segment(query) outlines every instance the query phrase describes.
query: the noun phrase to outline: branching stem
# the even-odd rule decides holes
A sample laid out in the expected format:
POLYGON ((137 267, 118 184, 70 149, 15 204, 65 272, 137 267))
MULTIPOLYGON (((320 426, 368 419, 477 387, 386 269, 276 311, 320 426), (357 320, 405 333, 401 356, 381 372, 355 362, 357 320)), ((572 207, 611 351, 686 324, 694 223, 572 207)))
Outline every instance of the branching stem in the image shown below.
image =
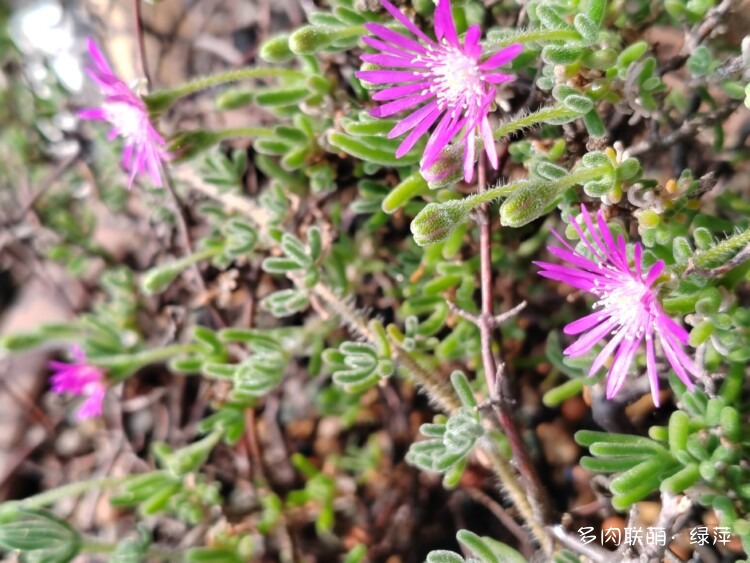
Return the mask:
MULTIPOLYGON (((553 546, 543 527, 538 521, 514 470, 509 463, 497 450, 496 445, 481 446, 483 458, 496 473, 502 484, 503 490, 507 493, 520 515, 546 553, 551 553, 553 546)), ((451 413, 457 411, 461 406, 460 400, 448 382, 432 371, 424 368, 418 360, 409 352, 403 349, 398 342, 391 340, 392 358, 399 362, 411 375, 417 384, 425 390, 441 410, 451 413)), ((258 227, 261 238, 267 239, 268 217, 264 210, 248 199, 240 195, 220 192, 214 187, 197 179, 193 184, 193 188, 220 202, 229 210, 236 210, 255 222, 258 227)), ((360 313, 336 295, 334 291, 323 283, 317 283, 311 290, 315 295, 344 320, 352 332, 364 338, 373 344, 377 344, 377 339, 360 313)), ((491 315, 488 322, 492 324, 496 322, 495 316, 491 315)))
MULTIPOLYGON (((491 220, 487 203, 483 203, 479 208, 481 313, 476 320, 480 333, 482 361, 488 392, 494 395, 499 395, 503 372, 501 363, 499 368, 492 351, 493 330, 496 326, 497 319, 494 313, 492 293, 491 232, 491 220)), ((518 429, 502 397, 497 396, 493 398, 493 409, 503 432, 509 441, 514 461, 520 473, 533 508, 532 522, 545 521, 549 512, 544 491, 534 466, 530 459, 518 429)), ((478 183, 481 194, 486 182, 486 173, 483 153, 479 156, 478 171, 478 183)), ((547 553, 551 553, 551 544, 542 528, 539 535, 535 534, 547 553)))

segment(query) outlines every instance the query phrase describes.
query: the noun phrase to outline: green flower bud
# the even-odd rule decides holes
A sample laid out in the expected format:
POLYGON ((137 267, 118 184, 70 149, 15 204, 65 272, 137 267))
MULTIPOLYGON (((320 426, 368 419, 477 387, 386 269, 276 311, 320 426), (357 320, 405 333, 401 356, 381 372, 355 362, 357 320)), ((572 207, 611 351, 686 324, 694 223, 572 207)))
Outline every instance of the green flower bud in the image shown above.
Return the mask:
POLYGON ((271 38, 264 42, 260 48, 259 57, 268 63, 282 63, 292 58, 294 54, 290 49, 289 42, 290 38, 288 34, 283 34, 271 38))
POLYGON ((296 54, 313 54, 327 47, 337 39, 335 29, 331 27, 307 25, 297 30, 289 37, 288 46, 291 51, 296 54))
POLYGON ((437 161, 425 170, 421 171, 422 175, 427 182, 430 189, 432 190, 451 187, 463 178, 463 147, 460 145, 451 145, 442 151, 437 161))
POLYGON ((517 228, 527 224, 550 210, 556 203, 561 191, 556 183, 542 183, 535 182, 526 184, 511 195, 502 205, 500 209, 501 225, 517 228))
POLYGON ((152 119, 156 118, 168 108, 182 96, 182 94, 176 90, 160 90, 141 97, 144 102, 152 119))
POLYGON ((19 551, 23 561, 70 561, 80 552, 82 542, 78 533, 68 524, 63 520, 44 510, 38 509, 9 509, 0 520, 0 545, 4 550, 19 551))
POLYGON ((455 200, 442 203, 429 203, 415 218, 412 222, 410 228, 416 243, 421 246, 438 243, 447 239, 453 230, 467 219, 470 209, 465 204, 463 200, 455 200))

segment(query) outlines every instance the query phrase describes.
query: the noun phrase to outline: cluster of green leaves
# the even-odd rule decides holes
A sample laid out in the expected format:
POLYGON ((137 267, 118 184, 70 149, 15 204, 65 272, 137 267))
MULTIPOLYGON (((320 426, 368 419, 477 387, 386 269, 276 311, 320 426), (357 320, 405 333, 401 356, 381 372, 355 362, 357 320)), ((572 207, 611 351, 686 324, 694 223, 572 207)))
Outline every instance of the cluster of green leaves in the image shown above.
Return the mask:
POLYGON ((262 268, 270 274, 291 276, 300 279, 301 288, 279 290, 265 297, 262 304, 276 317, 284 317, 306 309, 309 304, 308 294, 302 288, 311 289, 319 280, 319 262, 322 250, 322 241, 320 231, 317 227, 312 227, 307 231, 308 245, 304 245, 297 237, 290 233, 282 233, 280 241, 280 246, 284 257, 267 257, 262 264, 262 268))
MULTIPOLYGON (((456 370, 451 376, 451 382, 463 406, 456 412, 447 417, 442 415, 437 416, 433 423, 421 424, 420 433, 428 439, 412 444, 406 456, 406 461, 425 471, 435 471, 445 474, 443 484, 448 488, 455 487, 463 474, 470 455, 478 441, 486 435, 487 431, 482 422, 474 392, 464 374, 456 370)), ((499 438, 495 433, 491 433, 492 438, 499 438)))
MULTIPOLYGON (((166 443, 152 447, 161 468, 128 481, 112 503, 136 508, 143 517, 166 513, 193 525, 221 503, 217 484, 200 473, 217 442, 236 443, 245 431, 245 414, 280 384, 294 355, 309 357, 309 373, 316 376, 325 364, 334 385, 314 389, 320 412, 340 414, 348 425, 356 419, 360 394, 397 372, 400 351, 427 370, 451 362, 479 365, 479 335, 475 324, 450 314, 446 295, 465 311, 474 312, 478 260, 462 254, 473 208, 501 197, 500 217, 503 227, 523 227, 560 206, 566 219, 578 197, 572 188, 579 186, 588 197, 614 203, 652 191, 663 207, 643 205, 636 214, 648 264, 662 257, 676 280, 665 290, 664 307, 670 313, 692 316, 691 345, 705 347, 705 368, 716 371, 733 362, 716 398, 678 388, 680 405, 666 428, 653 427, 650 438, 587 432, 576 436, 593 454, 581 463, 591 470, 616 474, 612 481, 615 508, 623 509, 654 492, 685 493, 720 513, 723 522, 749 543, 747 472, 741 462, 747 456, 740 398, 743 368, 750 349, 750 317, 732 294, 748 268, 737 268, 715 281, 700 271, 721 266, 748 246, 746 224, 724 241, 718 237, 736 227, 701 213, 688 199, 700 184, 686 173, 672 195, 644 176, 638 161, 607 150, 578 153, 561 138, 559 126, 580 120, 592 140, 608 134, 599 109, 612 103, 645 117, 687 106, 679 92, 668 92, 646 41, 624 45, 620 34, 603 26, 608 20, 621 29, 645 20, 651 4, 635 2, 629 15, 618 14, 603 0, 532 0, 526 6, 530 30, 489 29, 485 54, 521 40, 526 49, 513 63, 514 72, 531 74, 549 105, 499 124, 493 133, 496 140, 512 139, 510 155, 527 168, 528 177, 494 189, 490 197, 465 196, 455 187, 462 177, 462 144, 450 146, 423 176, 418 170, 424 139, 399 160, 394 155, 400 141, 386 137, 398 121, 372 118, 365 109, 372 85, 322 66, 327 55, 356 48, 367 21, 395 22, 350 0, 329 0, 329 9, 309 13, 309 25, 266 41, 259 53, 268 64, 296 64, 299 71, 258 66, 251 78, 265 81, 219 91, 215 100, 219 111, 257 104, 279 119, 274 126, 179 132, 169 142, 181 161, 203 156, 203 179, 225 195, 242 192, 249 158, 268 181, 256 198, 265 218, 261 226, 210 203, 197 210, 211 228, 192 255, 154 267, 137 281, 128 268, 111 269, 102 277, 105 299, 79 320, 4 339, 1 347, 16 350, 53 341, 82 343, 92 363, 105 367, 113 380, 125 378, 147 363, 168 360, 171 371, 226 380, 232 390, 197 427, 205 437, 174 452, 166 443), (271 314, 294 326, 283 328, 195 328, 187 345, 146 350, 135 314, 145 298, 167 292, 178 277, 203 260, 221 270, 259 260, 265 273, 288 278, 261 302, 271 314), (340 339, 333 323, 299 321, 319 284, 349 293, 351 272, 386 274, 399 284, 383 288, 384 296, 397 304, 394 323, 369 322, 366 342, 340 339), (341 201, 330 202, 330 226, 340 230, 338 240, 326 245, 317 226, 309 227, 303 237, 284 226, 293 199, 346 188, 346 182, 356 185, 359 195, 348 210, 372 215, 364 226, 355 222, 351 236, 345 232, 341 201), (391 257, 357 255, 367 239, 396 212, 410 219, 414 242, 398 243, 391 257), (205 152, 233 136, 251 138, 253 151, 205 152), (522 131, 538 125, 548 145, 517 138, 522 131), (432 200, 425 207, 418 196, 432 200)), ((420 428, 425 440, 412 444, 406 460, 424 470, 445 473, 444 485, 455 487, 479 441, 506 452, 502 437, 484 427, 471 384, 460 371, 450 381, 463 407, 420 428)), ((0 545, 46 561, 66 561, 81 550, 81 536, 49 513, 23 509, 0 521, 0 545), (55 540, 41 548, 44 535, 55 540)), ((318 535, 331 535, 335 521, 336 480, 297 454, 291 460, 306 484, 283 499, 264 489, 258 533, 269 534, 283 519, 285 509, 316 506, 318 535)), ((49 254, 83 272, 87 256, 110 257, 88 243, 94 224, 89 213, 69 214, 71 196, 50 197, 41 217, 63 237, 49 254)), ((750 97, 737 71, 725 68, 721 52, 701 45, 686 62, 701 100, 716 109, 708 88, 717 72, 727 72, 718 83, 731 98, 750 97)), ((189 551, 188 561, 244 561, 259 553, 257 536, 219 533, 213 546, 189 551)), ((572 378, 544 397, 549 405, 581 391, 590 358, 563 359, 557 332, 548 338, 547 355, 554 368, 572 378)), ((515 551, 493 540, 461 530, 457 539, 478 561, 521 560, 515 551)), ((519 265, 542 246, 547 231, 539 230, 512 253, 493 244, 493 265, 519 279, 519 265)), ((671 0, 664 5, 669 18, 697 23, 715 2, 671 0)), ((453 5, 459 33, 487 18, 485 6, 472 1, 453 5)), ((377 456, 369 450, 364 464, 354 449, 338 465, 363 474, 374 467, 377 456)), ((178 98, 177 90, 149 95, 146 101, 156 116, 178 98)), ((718 204, 731 215, 747 214, 747 204, 725 195, 718 204)), ((144 555, 151 539, 144 534, 117 547, 144 555)), ((431 563, 460 563, 462 556, 444 551, 429 554, 431 563)), ((431 0, 417 0, 413 8, 428 19, 435 9, 431 0)), ((518 336, 521 329, 509 322, 502 333, 518 336)), ((365 330, 351 319, 343 319, 360 337, 365 330)), ((346 560, 361 560, 363 550, 355 547, 346 560)), ((360 313, 344 299, 342 307, 360 313)), ((614 232, 629 230, 616 223, 614 232)))
POLYGON ((686 494, 696 502, 712 508, 718 513, 723 526, 729 526, 743 542, 745 549, 750 548, 750 489, 747 485, 750 480, 750 473, 744 461, 750 453, 745 438, 750 428, 742 418, 741 392, 744 379, 744 364, 732 364, 716 396, 709 398, 702 390, 689 391, 677 380, 672 381, 672 388, 678 390, 678 409, 672 413, 667 426, 654 426, 649 431, 649 437, 588 431, 579 431, 575 436, 577 442, 588 448, 593 457, 583 457, 580 464, 591 471, 616 474, 610 483, 615 508, 623 510, 657 490, 674 494, 686 494))
POLYGON ((465 558, 453 552, 445 550, 436 550, 429 553, 426 559, 427 563, 467 563, 471 562, 486 563, 495 563, 499 561, 510 563, 522 563, 527 560, 520 553, 508 546, 489 537, 481 537, 468 530, 461 530, 455 535, 458 542, 471 554, 471 558, 465 558))

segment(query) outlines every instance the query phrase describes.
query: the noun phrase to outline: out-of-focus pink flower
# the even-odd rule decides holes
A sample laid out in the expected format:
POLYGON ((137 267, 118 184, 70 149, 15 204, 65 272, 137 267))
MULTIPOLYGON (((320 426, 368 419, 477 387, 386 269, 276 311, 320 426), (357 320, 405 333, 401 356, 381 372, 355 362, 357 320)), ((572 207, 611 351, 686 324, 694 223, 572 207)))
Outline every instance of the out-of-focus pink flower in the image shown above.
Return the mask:
POLYGON ((397 150, 396 156, 400 158, 437 122, 425 148, 422 169, 427 169, 436 161, 440 153, 459 132, 463 130, 464 152, 464 177, 467 182, 472 180, 475 160, 475 141, 477 133, 481 136, 488 159, 493 168, 497 168, 498 160, 488 114, 496 93, 496 84, 512 80, 515 76, 495 71, 498 67, 512 61, 522 50, 522 44, 512 44, 481 62, 482 48, 479 42, 481 31, 478 25, 472 25, 467 31, 462 45, 458 38, 449 0, 438 0, 434 18, 434 28, 437 41, 432 40, 387 0, 380 0, 386 10, 412 33, 416 40, 376 23, 367 23, 364 27, 376 37, 364 37, 363 41, 380 53, 362 55, 361 60, 386 68, 358 71, 356 77, 373 84, 394 84, 372 95, 374 100, 386 102, 370 112, 375 117, 386 117, 405 110, 414 110, 390 131, 388 137, 393 138, 409 132, 397 150))
POLYGON ((625 239, 619 234, 616 243, 600 211, 597 215, 598 234, 584 205, 581 210, 591 241, 573 218, 572 223, 593 259, 576 251, 557 233, 552 232, 564 247, 547 247, 551 253, 570 264, 566 266, 543 262, 534 262, 542 268, 539 275, 560 281, 595 295, 599 299, 594 305, 595 312, 569 324, 564 329, 565 334, 582 335, 563 352, 570 357, 578 357, 588 353, 600 340, 609 340, 595 358, 588 375, 593 375, 615 354, 607 376, 606 395, 609 400, 619 392, 642 341, 646 342, 646 364, 654 405, 659 406, 659 388, 655 347, 656 337, 672 369, 691 391, 694 387, 689 374, 696 376, 701 372, 682 348, 688 340, 688 332, 666 315, 657 300, 657 291, 654 284, 664 269, 665 263, 660 259, 646 272, 641 272, 642 247, 638 243, 634 245, 634 263, 632 268, 628 260, 625 239))
POLYGON ((101 107, 83 109, 77 114, 82 118, 109 122, 112 127, 107 138, 112 140, 119 136, 124 139, 122 165, 129 175, 128 188, 132 187, 133 182, 137 174, 148 174, 155 186, 162 187, 161 164, 170 157, 165 149, 165 142, 150 122, 147 109, 142 99, 137 95, 120 79, 115 75, 104 56, 94 41, 89 38, 88 47, 93 65, 86 70, 99 87, 104 97, 101 107))
POLYGON ((74 363, 69 363, 53 361, 48 364, 54 372, 50 379, 52 391, 59 394, 66 393, 85 396, 85 400, 76 414, 79 419, 85 419, 100 415, 102 411, 102 405, 106 390, 106 386, 104 382, 104 372, 100 369, 87 363, 85 352, 79 346, 73 346, 70 351, 74 363))

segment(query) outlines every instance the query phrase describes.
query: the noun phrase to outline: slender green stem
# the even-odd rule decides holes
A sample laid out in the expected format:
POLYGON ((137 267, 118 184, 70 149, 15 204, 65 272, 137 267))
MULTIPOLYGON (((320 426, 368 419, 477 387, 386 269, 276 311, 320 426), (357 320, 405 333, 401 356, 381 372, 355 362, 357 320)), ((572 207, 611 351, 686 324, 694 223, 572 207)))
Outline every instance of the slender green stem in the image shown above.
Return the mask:
MULTIPOLYGON (((528 128, 547 122, 561 123, 567 120, 572 120, 582 115, 578 112, 560 105, 549 107, 545 107, 521 117, 513 119, 499 125, 493 132, 494 140, 500 140, 528 128)), ((431 189, 450 186, 463 176, 462 166, 463 152, 463 147, 454 144, 450 146, 428 170, 434 176, 443 176, 447 170, 447 175, 441 179, 430 182, 431 189)), ((475 159, 484 149, 484 144, 480 135, 475 141, 475 159)))
POLYGON ((548 120, 573 119, 581 115, 580 113, 562 106, 555 106, 542 108, 537 111, 501 124, 493 131, 494 139, 499 140, 512 134, 522 130, 548 121, 548 120))
POLYGON ((170 92, 177 95, 177 97, 183 97, 218 85, 251 79, 264 78, 305 79, 305 75, 301 72, 295 70, 279 68, 253 67, 245 67, 247 68, 234 69, 202 77, 197 78, 173 89, 160 92, 170 92))
POLYGON ((532 29, 528 30, 521 30, 515 31, 497 40, 488 40, 483 43, 483 54, 491 54, 500 50, 512 44, 521 43, 540 42, 538 43, 565 41, 580 41, 582 37, 573 29, 532 29))
MULTIPOLYGON (((544 183, 540 180, 532 180, 527 179, 516 182, 496 187, 480 193, 469 196, 463 200, 469 208, 473 208, 484 203, 506 196, 523 187, 532 183, 544 183)), ((573 171, 569 174, 557 180, 551 182, 559 191, 600 177, 608 171, 605 167, 594 167, 592 168, 580 168, 573 171)))
MULTIPOLYGON (((397 360, 410 374, 418 385, 424 388, 431 400, 443 411, 452 413, 461 408, 461 403, 451 384, 440 376, 438 372, 424 367, 409 351, 405 350, 395 338, 389 336, 389 342, 393 359, 397 360)), ((545 550, 550 551, 549 540, 535 518, 524 489, 509 462, 503 458, 494 446, 482 447, 487 464, 493 468, 502 482, 505 490, 511 498, 521 517, 533 532, 545 550)), ((377 346, 380 340, 370 329, 365 319, 349 304, 340 298, 326 284, 318 283, 311 289, 315 295, 342 318, 352 332, 377 346)), ((203 193, 221 202, 228 208, 237 210, 256 222, 261 231, 268 223, 262 219, 266 216, 256 204, 247 198, 233 194, 223 194, 208 184, 198 184, 194 186, 203 193)))
POLYGON ((250 79, 267 78, 277 78, 297 80, 305 79, 305 74, 299 71, 289 69, 261 67, 247 67, 239 69, 235 69, 197 78, 179 86, 169 89, 155 91, 145 96, 144 99, 150 111, 157 113, 163 111, 179 99, 192 94, 218 85, 250 79))
MULTIPOLYGON (((727 262, 731 262, 741 251, 750 245, 750 227, 743 232, 725 239, 710 249, 699 252, 693 259, 693 263, 697 270, 718 267, 727 262)), ((747 253, 739 255, 744 259, 748 258, 747 253)))
POLYGON ((100 366, 105 367, 127 363, 132 363, 138 365, 145 365, 158 362, 178 355, 187 354, 200 351, 202 348, 197 344, 177 344, 169 346, 143 351, 132 354, 120 354, 96 359, 96 364, 100 366))
POLYGON ((3 509, 8 508, 21 508, 25 509, 40 508, 54 503, 60 499, 81 494, 97 488, 110 488, 118 486, 126 482, 134 477, 139 477, 142 475, 128 475, 124 476, 108 477, 97 479, 76 482, 61 486, 38 494, 19 501, 11 501, 3 504, 3 509))

